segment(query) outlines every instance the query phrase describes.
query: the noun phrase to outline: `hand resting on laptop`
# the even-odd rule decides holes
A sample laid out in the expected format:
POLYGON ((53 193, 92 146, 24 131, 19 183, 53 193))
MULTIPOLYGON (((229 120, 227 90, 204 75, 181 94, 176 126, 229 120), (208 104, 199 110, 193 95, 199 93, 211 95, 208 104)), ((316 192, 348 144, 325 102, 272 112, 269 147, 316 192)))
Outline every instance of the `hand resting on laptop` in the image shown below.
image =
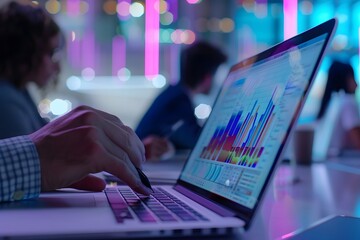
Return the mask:
POLYGON ((87 174, 106 171, 116 176, 125 182, 133 189, 138 192, 148 195, 151 191, 141 183, 136 167, 141 167, 141 162, 145 161, 145 151, 142 143, 131 128, 125 125, 116 117, 107 113, 89 107, 81 106, 72 111, 64 116, 57 119, 36 132, 30 135, 31 140, 35 143, 40 159, 41 171, 41 191, 47 191, 69 186, 81 189, 100 191, 104 189, 105 185, 103 180, 87 174))
POLYGON ((0 187, 4 190, 0 195, 0 202, 36 197, 40 191, 48 191, 66 187, 72 187, 85 190, 100 191, 105 188, 105 182, 101 179, 88 174, 106 171, 119 178, 136 191, 149 196, 151 190, 142 184, 140 177, 136 168, 141 168, 141 164, 145 159, 145 152, 143 144, 131 128, 125 125, 116 117, 107 113, 86 106, 82 106, 51 122, 42 128, 28 136, 24 136, 0 140, 0 169, 7 169, 7 173, 1 182, 0 187))

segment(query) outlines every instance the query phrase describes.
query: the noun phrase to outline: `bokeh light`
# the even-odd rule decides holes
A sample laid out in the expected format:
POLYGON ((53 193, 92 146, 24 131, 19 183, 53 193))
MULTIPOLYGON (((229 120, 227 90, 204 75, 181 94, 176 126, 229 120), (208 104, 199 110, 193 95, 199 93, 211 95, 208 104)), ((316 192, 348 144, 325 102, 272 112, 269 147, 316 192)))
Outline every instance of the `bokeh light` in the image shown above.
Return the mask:
POLYGON ((120 80, 123 81, 128 81, 130 79, 131 75, 131 73, 129 69, 125 67, 123 68, 122 68, 118 71, 117 75, 120 80))
POLYGON ((67 80, 66 82, 66 86, 67 86, 69 90, 75 91, 80 89, 81 87, 81 79, 78 77, 74 76, 70 76, 67 80))
POLYGON ((335 36, 333 40, 333 49, 337 51, 339 51, 343 50, 347 47, 348 43, 348 36, 340 34, 339 34, 335 36))
POLYGON ((49 99, 45 98, 46 99, 41 100, 38 105, 38 110, 39 108, 40 113, 45 115, 49 113, 50 111, 50 105, 51 101, 49 99))
POLYGON ((182 43, 181 38, 182 30, 178 29, 174 31, 173 31, 171 35, 171 40, 176 44, 180 44, 182 43))
POLYGON ((219 23, 219 27, 222 32, 228 33, 233 31, 234 29, 234 21, 232 19, 228 18, 224 18, 222 19, 221 19, 219 23))
POLYGON ((184 30, 181 35, 181 37, 182 43, 187 44, 191 44, 196 40, 196 36, 194 32, 190 30, 184 30))
POLYGON ((195 116, 199 119, 207 119, 209 116, 212 110, 211 106, 207 104, 199 104, 195 109, 195 116))
POLYGON ((164 0, 160 0, 159 5, 159 13, 162 14, 166 13, 167 12, 169 8, 168 3, 164 0))
POLYGON ((51 14, 56 14, 60 12, 61 8, 61 3, 60 5, 59 1, 55 0, 50 0, 45 3, 45 9, 51 14))
POLYGON ((72 109, 72 105, 70 101, 62 99, 54 99, 50 104, 50 111, 55 115, 59 116, 64 114, 68 112, 72 109))
POLYGON ((118 2, 117 9, 116 7, 117 11, 117 12, 120 16, 125 17, 129 16, 130 14, 130 4, 127 2, 123 1, 119 3, 118 2))
POLYGON ((135 17, 141 17, 144 13, 144 7, 141 3, 137 2, 135 2, 131 4, 130 7, 129 11, 132 16, 135 17))
POLYGON ((117 13, 117 1, 115 0, 108 0, 103 4, 103 8, 104 12, 108 14, 109 15, 113 15, 117 13))
POLYGON ((160 41, 163 43, 172 43, 171 39, 171 35, 174 30, 172 29, 160 29, 160 41))
POLYGON ((165 86, 166 84, 166 79, 163 75, 160 75, 156 76, 156 77, 152 79, 152 83, 155 88, 161 88, 165 86))
POLYGON ((82 70, 82 78, 86 81, 92 81, 95 77, 95 73, 94 69, 93 69, 89 67, 82 70))
POLYGON ((312 14, 313 10, 313 5, 311 1, 305 0, 306 1, 302 1, 300 4, 300 10, 304 15, 308 15, 312 14))
POLYGON ((80 4, 80 14, 86 14, 88 12, 89 8, 89 3, 85 1, 81 1, 80 4))
POLYGON ((163 25, 170 25, 173 21, 174 18, 172 13, 168 12, 165 13, 161 15, 160 16, 160 23, 163 25))

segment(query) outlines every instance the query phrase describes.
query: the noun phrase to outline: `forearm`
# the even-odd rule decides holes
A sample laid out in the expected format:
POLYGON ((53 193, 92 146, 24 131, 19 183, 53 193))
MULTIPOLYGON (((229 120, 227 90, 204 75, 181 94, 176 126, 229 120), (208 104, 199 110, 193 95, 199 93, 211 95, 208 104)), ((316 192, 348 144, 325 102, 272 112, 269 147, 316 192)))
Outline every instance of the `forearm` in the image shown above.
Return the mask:
POLYGON ((39 195, 41 187, 41 179, 40 164, 36 148, 30 139, 26 136, 23 136, 0 140, 0 202, 20 200, 36 197, 39 195))

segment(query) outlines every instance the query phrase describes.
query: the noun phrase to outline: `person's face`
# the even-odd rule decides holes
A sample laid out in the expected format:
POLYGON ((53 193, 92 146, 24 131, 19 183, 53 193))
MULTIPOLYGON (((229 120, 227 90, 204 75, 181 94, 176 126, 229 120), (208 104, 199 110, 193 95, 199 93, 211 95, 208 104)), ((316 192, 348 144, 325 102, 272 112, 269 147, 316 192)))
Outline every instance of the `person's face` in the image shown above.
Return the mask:
POLYGON ((60 49, 59 50, 60 42, 60 37, 61 36, 57 35, 50 39, 49 47, 47 51, 45 51, 41 59, 41 63, 38 68, 33 71, 30 75, 30 79, 39 87, 43 87, 60 72, 60 60, 58 57, 60 49))
POLYGON ((353 93, 351 94, 355 93, 357 86, 357 84, 353 76, 349 76, 347 79, 347 89, 348 93, 353 93))
POLYGON ((209 74, 205 77, 203 82, 201 83, 200 90, 199 92, 203 94, 209 94, 212 88, 213 80, 213 76, 209 74))

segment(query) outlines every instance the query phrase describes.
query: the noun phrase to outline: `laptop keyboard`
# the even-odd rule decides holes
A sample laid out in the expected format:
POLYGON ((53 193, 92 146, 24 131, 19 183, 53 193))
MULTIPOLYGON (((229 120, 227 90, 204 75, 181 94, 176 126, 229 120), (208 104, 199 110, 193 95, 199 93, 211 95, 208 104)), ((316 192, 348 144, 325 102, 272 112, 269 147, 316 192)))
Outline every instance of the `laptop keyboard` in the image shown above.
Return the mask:
POLYGON ((145 196, 134 192, 130 189, 121 189, 114 187, 104 189, 107 197, 117 222, 121 223, 128 219, 138 219, 142 222, 152 223, 157 222, 167 222, 190 221, 207 221, 209 220, 177 198, 161 188, 153 188, 154 192, 151 196, 145 196))

